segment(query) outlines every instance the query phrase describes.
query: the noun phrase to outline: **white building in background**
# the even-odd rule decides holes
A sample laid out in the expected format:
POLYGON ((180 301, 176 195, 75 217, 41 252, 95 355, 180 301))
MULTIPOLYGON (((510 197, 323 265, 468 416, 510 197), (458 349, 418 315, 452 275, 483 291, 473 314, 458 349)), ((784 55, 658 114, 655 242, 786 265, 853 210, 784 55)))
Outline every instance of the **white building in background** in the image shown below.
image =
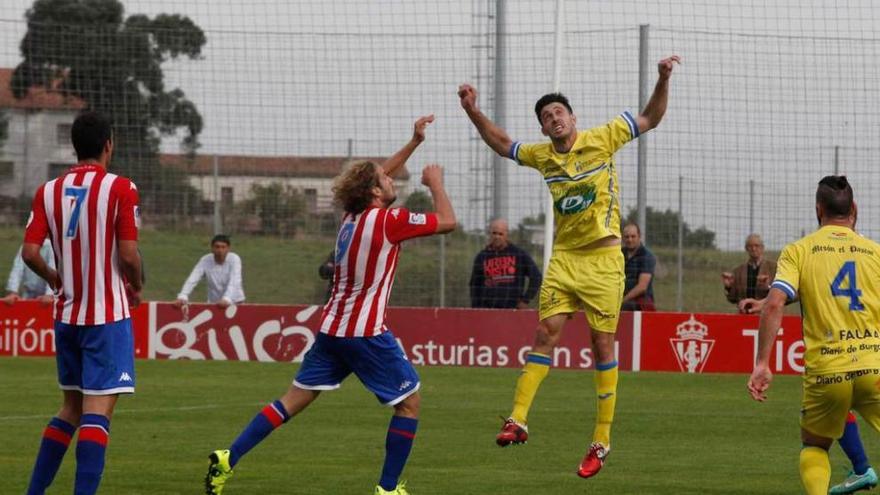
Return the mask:
POLYGON ((76 162, 74 151, 70 141, 70 130, 77 113, 85 107, 85 102, 77 98, 67 97, 51 89, 31 88, 23 98, 15 99, 10 86, 13 68, 0 68, 0 108, 8 121, 8 138, 0 149, 0 195, 7 198, 30 197, 43 182, 58 175, 76 162))
MULTIPOLYGON (((218 175, 214 175, 215 155, 199 155, 193 158, 180 154, 161 154, 160 164, 185 171, 191 185, 201 192, 203 199, 213 202, 219 199, 224 208, 229 208, 237 203, 251 198, 251 189, 254 184, 265 186, 275 183, 298 190, 305 198, 310 213, 329 213, 334 211, 332 188, 333 180, 353 160, 367 159, 382 163, 386 158, 316 157, 288 156, 245 156, 223 155, 216 156, 218 175)), ((399 201, 403 201, 409 194, 409 173, 404 167, 394 178, 399 201)))

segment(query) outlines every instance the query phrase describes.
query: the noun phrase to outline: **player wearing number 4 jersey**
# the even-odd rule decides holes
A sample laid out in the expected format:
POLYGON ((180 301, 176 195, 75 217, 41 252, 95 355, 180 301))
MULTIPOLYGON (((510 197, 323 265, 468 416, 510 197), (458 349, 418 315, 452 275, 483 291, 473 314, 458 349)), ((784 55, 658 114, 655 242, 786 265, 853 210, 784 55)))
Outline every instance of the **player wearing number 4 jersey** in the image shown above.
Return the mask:
POLYGON ((96 493, 102 476, 110 428, 110 418, 119 394, 135 392, 134 347, 129 307, 138 305, 142 281, 140 256, 137 249, 138 227, 138 192, 131 180, 106 172, 113 150, 112 131, 109 121, 95 113, 83 113, 72 124, 71 138, 79 163, 61 176, 42 185, 35 194, 22 250, 22 258, 29 267, 49 283, 55 293, 54 320, 58 380, 63 393, 63 406, 45 429, 28 490, 28 494, 42 494, 52 482, 75 431, 79 428, 76 455, 75 494, 96 493), (57 270, 49 268, 38 252, 47 236, 52 244, 57 270))
POLYGON ((880 245, 854 232, 857 211, 851 186, 845 177, 829 176, 820 180, 816 194, 816 211, 820 226, 817 231, 785 247, 779 258, 777 274, 761 312, 758 355, 747 387, 754 400, 764 401, 772 379, 770 360, 786 301, 799 299, 802 305, 805 370, 803 376, 803 395, 800 424, 803 447, 800 456, 800 475, 807 494, 827 494, 831 471, 827 450, 835 439, 842 437, 850 408, 856 411, 872 426, 880 432, 880 245))
POLYGON ((432 193, 436 213, 414 213, 402 208, 388 208, 396 200, 392 176, 424 139, 425 127, 434 120, 432 115, 416 121, 413 139, 382 166, 368 161, 354 164, 338 178, 334 187, 335 198, 346 212, 336 241, 334 283, 330 298, 323 310, 320 332, 306 356, 293 383, 282 397, 268 405, 255 417, 228 449, 212 452, 205 485, 207 494, 219 494, 241 457, 277 428, 301 412, 323 391, 337 389, 348 375, 354 373, 382 404, 392 407, 394 411, 386 436, 385 460, 375 494, 407 495, 407 490, 399 480, 415 437, 420 405, 420 378, 385 324, 385 314, 402 242, 408 239, 453 231, 456 223, 454 212, 443 187, 441 169, 436 165, 427 165, 423 171, 422 182, 432 193))

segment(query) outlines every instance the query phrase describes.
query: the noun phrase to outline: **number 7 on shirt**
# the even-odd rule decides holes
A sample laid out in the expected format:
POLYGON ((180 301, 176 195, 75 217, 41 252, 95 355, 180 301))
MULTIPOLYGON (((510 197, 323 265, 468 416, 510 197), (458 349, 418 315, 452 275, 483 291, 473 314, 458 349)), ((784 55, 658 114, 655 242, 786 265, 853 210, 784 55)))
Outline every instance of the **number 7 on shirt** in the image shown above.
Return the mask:
POLYGON ((79 187, 71 186, 64 189, 64 194, 65 198, 71 198, 73 205, 70 211, 70 215, 67 220, 67 226, 65 234, 65 238, 70 239, 76 238, 81 214, 81 207, 87 195, 88 189, 87 187, 79 187))

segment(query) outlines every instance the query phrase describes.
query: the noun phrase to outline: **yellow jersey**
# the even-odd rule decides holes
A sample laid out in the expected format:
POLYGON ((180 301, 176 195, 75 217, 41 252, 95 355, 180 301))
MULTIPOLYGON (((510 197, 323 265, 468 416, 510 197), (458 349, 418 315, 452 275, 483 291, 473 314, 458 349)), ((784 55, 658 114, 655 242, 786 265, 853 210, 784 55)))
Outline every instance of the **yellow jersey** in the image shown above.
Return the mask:
POLYGON ((637 123, 629 112, 625 112, 606 124, 578 133, 576 141, 568 153, 557 153, 551 142, 533 144, 513 143, 509 156, 521 165, 534 168, 542 174, 553 199, 555 224, 554 249, 576 249, 608 236, 621 237, 620 226, 619 183, 612 155, 624 145, 639 135, 637 123))
POLYGON ((843 226, 824 226, 813 233, 785 247, 779 258, 776 278, 771 287, 781 290, 791 299, 800 298, 803 316, 803 325, 805 373, 814 375, 876 368, 880 367, 880 278, 880 245, 843 226))

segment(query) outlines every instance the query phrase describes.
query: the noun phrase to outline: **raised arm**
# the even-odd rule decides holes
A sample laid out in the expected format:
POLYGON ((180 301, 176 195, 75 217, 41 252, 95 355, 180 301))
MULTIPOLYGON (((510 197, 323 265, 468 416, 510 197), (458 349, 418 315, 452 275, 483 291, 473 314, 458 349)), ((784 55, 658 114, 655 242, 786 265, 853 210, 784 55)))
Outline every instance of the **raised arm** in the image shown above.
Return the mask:
POLYGON ((393 176, 406 162, 415 150, 425 139, 425 130, 428 125, 434 121, 434 114, 420 117, 414 124, 414 129, 412 138, 399 150, 385 161, 382 166, 386 175, 393 176))
POLYGON ((659 61, 658 66, 659 76, 652 95, 647 104, 636 119, 640 134, 655 128, 661 121, 666 111, 668 99, 668 84, 674 65, 681 63, 679 56, 674 55, 659 61))
POLYGON ((435 213, 438 221, 436 233, 448 233, 455 229, 457 222, 453 208, 444 187, 443 182, 442 168, 438 165, 434 164, 429 164, 423 169, 422 182, 430 191, 433 201, 435 213))
POLYGON ((498 154, 504 157, 509 157, 512 141, 504 129, 502 129, 496 125, 484 114, 479 109, 477 105, 477 89, 468 84, 463 84, 459 86, 458 93, 461 105, 476 128, 486 144, 498 154))

